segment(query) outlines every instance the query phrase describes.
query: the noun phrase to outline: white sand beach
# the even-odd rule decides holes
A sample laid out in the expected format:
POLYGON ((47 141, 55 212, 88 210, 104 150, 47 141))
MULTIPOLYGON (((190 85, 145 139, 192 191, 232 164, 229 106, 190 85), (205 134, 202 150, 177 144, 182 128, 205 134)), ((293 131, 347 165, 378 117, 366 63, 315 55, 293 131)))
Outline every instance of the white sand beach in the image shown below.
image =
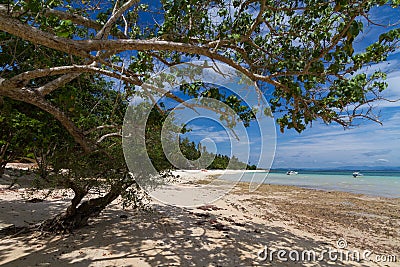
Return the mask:
MULTIPOLYGON (((262 185, 256 192, 248 193, 248 184, 240 183, 229 194, 209 205, 193 208, 179 208, 158 203, 152 203, 152 211, 138 211, 130 209, 122 209, 120 200, 116 201, 100 214, 99 218, 91 221, 89 225, 70 234, 61 236, 32 234, 24 235, 2 236, 0 242, 0 266, 188 266, 369 266, 400 266, 400 199, 392 199, 339 192, 329 192, 305 189, 290 186, 262 185), (297 259, 295 251, 300 255, 305 251, 315 251, 317 257, 313 260, 297 259), (361 252, 360 262, 355 258, 339 258, 346 252, 361 252), (277 250, 287 251, 285 256, 278 258, 277 250), (337 251, 331 258, 323 251, 337 251), (361 256, 366 251, 371 252, 366 259, 361 256), (384 256, 387 262, 381 262, 384 256)), ((12 225, 21 226, 35 223, 55 215, 66 207, 71 196, 71 192, 64 190, 55 191, 42 201, 28 201, 43 198, 44 190, 30 195, 22 182, 11 189, 7 188, 12 177, 9 176, 0 180, 0 228, 12 225)), ((212 175, 217 175, 220 171, 182 171, 176 172, 183 180, 202 183, 212 175)))

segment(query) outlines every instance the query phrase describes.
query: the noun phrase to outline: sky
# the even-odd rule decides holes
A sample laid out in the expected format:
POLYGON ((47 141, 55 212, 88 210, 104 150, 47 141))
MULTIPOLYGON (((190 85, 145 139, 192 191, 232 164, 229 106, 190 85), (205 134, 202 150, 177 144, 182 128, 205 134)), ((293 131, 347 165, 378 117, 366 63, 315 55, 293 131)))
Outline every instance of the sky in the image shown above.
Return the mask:
MULTIPOLYGON (((278 132, 276 152, 272 168, 283 168, 294 169, 309 168, 338 169, 350 166, 362 169, 366 167, 379 168, 400 168, 400 102, 387 102, 383 101, 378 103, 375 112, 380 114, 381 125, 377 123, 365 120, 360 122, 357 126, 347 129, 335 124, 327 125, 317 121, 309 128, 300 134, 294 131, 287 131, 283 134, 278 132)), ((363 69, 363 73, 372 73, 376 70, 386 71, 388 87, 382 95, 391 100, 400 99, 400 49, 389 56, 387 62, 372 65, 363 69)), ((372 9, 371 18, 382 24, 395 24, 400 22, 399 8, 386 7, 382 9, 372 9)), ((375 40, 384 29, 376 27, 361 34, 356 41, 355 50, 361 50, 375 40)))
MULTIPOLYGON (((247 144, 239 145, 251 147, 249 159, 243 146, 243 153, 236 153, 235 156, 244 161, 262 168, 303 169, 307 168, 322 169, 340 169, 350 166, 360 170, 367 167, 374 168, 400 168, 400 102, 378 102, 375 111, 380 114, 382 125, 367 120, 359 121, 357 125, 349 129, 345 129, 341 126, 336 124, 327 125, 320 121, 316 121, 300 134, 293 130, 286 130, 282 134, 276 126, 276 148, 273 162, 261 162, 257 164, 257 158, 263 148, 260 144, 257 127, 253 123, 248 129, 251 141, 247 144)), ((210 152, 231 155, 231 146, 229 140, 229 134, 217 123, 203 119, 197 119, 188 124, 192 131, 184 135, 197 143, 202 142, 210 152)), ((386 71, 388 87, 384 92, 385 97, 392 100, 400 99, 400 50, 389 56, 386 62, 372 65, 362 69, 361 72, 370 74, 377 70, 386 71)), ((400 8, 380 7, 379 9, 373 8, 370 13, 372 20, 380 24, 397 26, 400 22, 400 8)), ((362 51, 369 45, 377 40, 379 35, 391 28, 372 27, 357 36, 354 47, 356 53, 362 51)))
MULTIPOLYGON (((328 125, 320 121, 316 121, 302 133, 287 129, 282 134, 276 126, 276 135, 277 133, 275 156, 271 168, 296 169, 304 169, 308 168, 321 169, 338 169, 352 167, 356 169, 363 169, 367 167, 378 168, 400 168, 400 102, 383 102, 378 102, 374 112, 380 114, 379 118, 383 125, 367 120, 358 121, 356 126, 346 129, 335 123, 328 125)), ((185 135, 196 142, 206 139, 205 145, 213 152, 230 155, 230 145, 228 133, 217 122, 200 119, 187 124, 193 130, 185 135), (216 145, 210 145, 209 139, 215 140, 216 145)), ((400 99, 400 53, 392 56, 388 62, 374 65, 364 70, 368 72, 378 69, 384 70, 388 73, 387 80, 388 86, 383 95, 391 100, 400 99)), ((249 135, 254 137, 249 145, 251 149, 249 163, 255 165, 261 146, 257 139, 258 131, 256 125, 251 124, 248 130, 249 135)), ((247 161, 247 153, 235 154, 240 160, 247 161)), ((258 166, 262 168, 270 168, 270 162, 261 162, 258 166)))
MULTIPOLYGON (((327 125, 320 121, 316 121, 300 134, 293 130, 286 130, 282 134, 276 126, 277 138, 275 156, 271 168, 294 169, 331 169, 352 168, 356 169, 373 168, 400 168, 400 102, 382 102, 378 102, 374 112, 379 114, 382 125, 375 122, 365 120, 359 121, 357 125, 348 129, 336 124, 327 125)), ((378 70, 386 72, 388 87, 384 93, 385 97, 392 100, 400 99, 400 50, 390 55, 386 62, 372 65, 365 68, 360 71, 368 74, 378 70)), ((227 133, 221 128, 210 122, 208 123, 203 120, 199 122, 193 121, 191 125, 195 131, 185 135, 198 142, 204 139, 209 143, 209 138, 213 138, 217 145, 207 146, 218 153, 229 154, 230 147, 226 141, 227 133)), ((387 7, 383 9, 372 9, 371 18, 382 24, 394 24, 400 22, 400 10, 387 7)), ((375 27, 364 32, 356 39, 354 47, 356 52, 360 51, 377 39, 380 34, 387 29, 375 27)), ((246 157, 245 153, 237 155, 243 162, 248 160, 250 164, 255 164, 261 145, 254 138, 250 145, 252 148, 250 158, 246 157)), ((269 168, 270 162, 261 162, 258 166, 262 168, 269 168)), ((248 131, 251 136, 257 127, 251 126, 248 131)))

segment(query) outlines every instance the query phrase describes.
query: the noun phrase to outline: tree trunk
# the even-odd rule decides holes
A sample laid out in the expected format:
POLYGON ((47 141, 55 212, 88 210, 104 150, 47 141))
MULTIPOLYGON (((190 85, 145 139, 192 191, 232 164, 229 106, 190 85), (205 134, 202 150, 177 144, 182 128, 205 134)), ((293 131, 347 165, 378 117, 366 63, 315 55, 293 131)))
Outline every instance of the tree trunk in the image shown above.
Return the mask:
POLYGON ((81 201, 86 194, 87 196, 87 192, 75 193, 75 197, 71 200, 71 204, 66 211, 50 219, 45 221, 40 225, 39 229, 47 232, 62 233, 69 232, 75 229, 80 228, 87 225, 89 219, 98 216, 103 209, 113 201, 117 198, 126 187, 119 185, 114 185, 110 190, 105 196, 92 199, 83 202, 78 206, 77 206, 81 201))
POLYGON ((8 143, 2 145, 0 148, 0 179, 3 175, 5 170, 5 168, 8 162, 6 155, 6 152, 9 145, 9 142, 6 142, 8 143))
POLYGON ((3 175, 5 170, 5 166, 1 161, 0 164, 0 177, 1 179, 3 175))

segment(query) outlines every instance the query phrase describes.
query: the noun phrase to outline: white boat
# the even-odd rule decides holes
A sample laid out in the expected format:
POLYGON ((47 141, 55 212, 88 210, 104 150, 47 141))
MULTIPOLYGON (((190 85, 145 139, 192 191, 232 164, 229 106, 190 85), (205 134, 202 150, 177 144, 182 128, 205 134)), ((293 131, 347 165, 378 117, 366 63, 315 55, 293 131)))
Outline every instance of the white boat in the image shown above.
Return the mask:
POLYGON ((360 176, 362 176, 364 175, 359 172, 353 172, 353 174, 352 174, 354 178, 356 178, 360 176))
POLYGON ((290 175, 296 175, 299 173, 295 171, 290 170, 292 171, 287 171, 287 173, 285 174, 290 175))

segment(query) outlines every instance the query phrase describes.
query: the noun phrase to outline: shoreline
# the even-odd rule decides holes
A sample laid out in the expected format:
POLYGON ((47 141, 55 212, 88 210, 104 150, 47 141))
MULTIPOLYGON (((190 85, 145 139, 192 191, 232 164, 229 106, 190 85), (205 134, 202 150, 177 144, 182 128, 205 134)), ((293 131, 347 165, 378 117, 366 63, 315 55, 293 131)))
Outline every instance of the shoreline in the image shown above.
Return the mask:
MULTIPOLYGON (((291 266, 306 265, 330 266, 335 265, 370 266, 397 266, 400 262, 400 199, 395 199, 336 191, 324 191, 293 186, 262 184, 256 192, 248 192, 248 183, 242 182, 236 185, 229 194, 209 205, 193 208, 179 208, 152 202, 153 212, 146 212, 121 208, 120 200, 114 202, 86 227, 76 230, 71 234, 59 236, 32 234, 28 236, 8 236, 0 238, 0 265, 9 266, 65 265, 70 264, 77 266, 271 266, 291 266), (277 259, 263 261, 258 258, 258 254, 266 247, 271 251, 281 250, 292 251, 302 251, 315 250, 318 254, 325 250, 338 250, 337 243, 344 239, 347 245, 343 251, 372 251, 370 259, 358 261, 334 260, 327 258, 313 262, 285 261, 277 259), (397 261, 381 263, 375 259, 380 255, 395 255, 397 261)), ((10 190, 0 186, 0 223, 21 224, 34 223, 42 219, 53 216, 64 209, 68 203, 69 196, 59 189, 42 202, 32 203, 22 198, 25 188, 10 190)), ((191 178, 201 181, 206 175, 200 174, 191 178)), ((30 198, 40 196, 33 193, 30 198)))
MULTIPOLYGON (((210 177, 214 178, 222 174, 234 174, 232 175, 243 173, 264 173, 267 171, 261 170, 256 171, 252 170, 208 170, 205 172, 201 170, 179 170, 177 171, 173 171, 174 175, 178 175, 182 178, 180 182, 184 182, 202 180, 206 181, 210 177)), ((351 187, 347 188, 335 188, 331 189, 318 187, 318 185, 293 185, 281 183, 269 182, 268 181, 271 177, 265 179, 263 183, 260 184, 260 186, 264 184, 271 185, 277 185, 292 186, 305 189, 322 191, 325 192, 344 192, 354 194, 358 194, 367 196, 372 197, 379 197, 391 199, 400 199, 400 195, 398 196, 389 196, 381 194, 374 192, 358 192, 352 189, 351 187)), ((239 183, 251 183, 248 181, 239 181, 239 183)), ((356 178, 351 177, 349 181, 356 178)), ((227 179, 220 179, 226 181, 230 181, 227 179)), ((300 175, 299 177, 300 181, 302 179, 300 175)), ((319 176, 319 173, 315 174, 319 176)), ((272 175, 275 173, 271 173, 272 175)))

